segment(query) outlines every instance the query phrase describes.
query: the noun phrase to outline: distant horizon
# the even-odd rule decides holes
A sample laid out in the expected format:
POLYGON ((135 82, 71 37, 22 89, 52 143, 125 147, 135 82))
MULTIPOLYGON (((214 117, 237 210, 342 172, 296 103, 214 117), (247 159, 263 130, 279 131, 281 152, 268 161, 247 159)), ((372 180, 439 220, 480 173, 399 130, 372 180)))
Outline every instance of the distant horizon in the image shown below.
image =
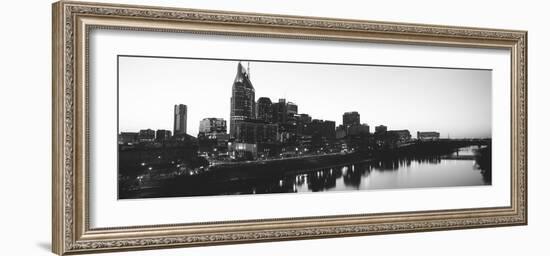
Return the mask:
POLYGON ((207 118, 221 118, 227 121, 229 132, 229 103, 233 81, 236 75, 238 62, 250 63, 251 80, 255 90, 255 102, 261 97, 270 98, 274 103, 281 99, 298 104, 298 114, 309 114, 311 118, 333 121, 338 125, 342 124, 342 114, 355 111, 360 114, 361 123, 369 125, 371 134, 376 126, 385 125, 390 130, 408 130, 414 139, 417 132, 439 132, 441 138, 491 138, 491 70, 383 66, 369 65, 301 63, 237 60, 226 60, 124 56, 119 56, 119 132, 138 132, 143 129, 173 131, 173 106, 179 104, 187 105, 187 134, 197 137, 200 120, 207 118))

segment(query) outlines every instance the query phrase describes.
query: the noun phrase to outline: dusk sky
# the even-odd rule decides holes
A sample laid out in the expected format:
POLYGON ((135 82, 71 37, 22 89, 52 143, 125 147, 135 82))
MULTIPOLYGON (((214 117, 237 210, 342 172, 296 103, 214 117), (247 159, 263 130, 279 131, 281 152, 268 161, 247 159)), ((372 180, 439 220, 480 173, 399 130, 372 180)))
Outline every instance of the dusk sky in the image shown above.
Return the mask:
MULTIPOLYGON (((274 102, 283 97, 298 105, 298 112, 309 114, 312 118, 336 121, 336 125, 342 124, 342 113, 355 110, 360 113, 361 122, 369 125, 373 132, 376 125, 387 125, 389 130, 408 129, 415 139, 417 131, 438 131, 443 138, 491 137, 491 107, 492 83, 490 70, 453 69, 351 65, 260 62, 250 61, 251 80, 255 89, 256 100, 260 97, 269 97, 274 102)), ((138 131, 143 128, 173 130, 173 113, 175 104, 184 104, 188 106, 187 133, 196 137, 200 120, 209 117, 223 118, 229 122, 231 89, 237 70, 237 61, 126 57, 119 57, 119 131, 138 131)), ((243 60, 243 67, 249 63, 243 60)))

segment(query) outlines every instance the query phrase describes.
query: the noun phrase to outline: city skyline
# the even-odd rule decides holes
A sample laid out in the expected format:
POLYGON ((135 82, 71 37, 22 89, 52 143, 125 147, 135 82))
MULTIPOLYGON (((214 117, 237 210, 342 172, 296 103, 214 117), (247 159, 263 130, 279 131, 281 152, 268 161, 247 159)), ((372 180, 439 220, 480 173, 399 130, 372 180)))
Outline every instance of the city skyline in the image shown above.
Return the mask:
MULTIPOLYGON (((344 113, 357 111, 361 117, 361 122, 373 127, 384 124, 390 130, 408 129, 413 135, 420 131, 439 131, 442 137, 461 138, 491 138, 491 72, 487 70, 478 70, 400 67, 293 63, 251 62, 250 64, 250 78, 255 90, 255 101, 262 97, 267 97, 274 103, 283 98, 298 105, 298 113, 307 113, 314 119, 336 121, 336 126, 341 125, 344 113)), ((136 132, 142 129, 171 130, 170 125, 174 122, 172 109, 176 105, 183 104, 187 106, 187 133, 195 137, 198 133, 200 121, 206 118, 222 118, 229 123, 231 89, 239 61, 222 60, 175 59, 132 57, 119 57, 119 132, 136 132)))

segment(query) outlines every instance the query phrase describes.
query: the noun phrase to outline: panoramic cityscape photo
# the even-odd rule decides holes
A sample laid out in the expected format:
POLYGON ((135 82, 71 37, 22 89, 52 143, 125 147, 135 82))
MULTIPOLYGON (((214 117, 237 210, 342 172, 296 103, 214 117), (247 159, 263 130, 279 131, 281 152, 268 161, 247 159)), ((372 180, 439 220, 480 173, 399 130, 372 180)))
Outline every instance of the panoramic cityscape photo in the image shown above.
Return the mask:
POLYGON ((319 192, 382 189, 400 189, 492 185, 491 157, 491 70, 425 67, 384 66, 332 63, 323 63, 133 56, 120 55, 118 61, 118 199, 253 194, 319 192))

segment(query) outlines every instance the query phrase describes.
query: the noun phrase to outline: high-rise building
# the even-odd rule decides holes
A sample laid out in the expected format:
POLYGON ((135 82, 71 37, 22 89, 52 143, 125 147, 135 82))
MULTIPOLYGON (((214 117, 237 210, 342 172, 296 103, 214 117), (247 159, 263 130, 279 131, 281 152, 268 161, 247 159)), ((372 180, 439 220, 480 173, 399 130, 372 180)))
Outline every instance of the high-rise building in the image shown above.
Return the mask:
POLYGON ((287 105, 287 115, 294 115, 298 114, 298 107, 295 103, 291 102, 288 102, 287 105))
POLYGON ((336 131, 335 122, 333 121, 325 120, 313 119, 306 130, 306 134, 313 135, 317 135, 323 137, 327 139, 334 139, 336 136, 336 131))
POLYGON ((199 133, 204 133, 204 134, 209 136, 210 135, 218 134, 227 133, 227 125, 225 120, 221 118, 205 118, 200 121, 199 129, 199 133))
POLYGON ((166 141, 170 139, 172 134, 171 131, 167 130, 157 130, 156 133, 156 141, 161 142, 166 141))
POLYGON ((360 125, 354 125, 348 128, 347 131, 347 135, 353 136, 356 135, 369 135, 370 131, 370 127, 366 124, 362 124, 360 125))
POLYGON ((270 98, 264 97, 260 97, 257 102, 256 107, 256 118, 263 121, 268 122, 273 122, 273 121, 272 100, 271 102, 270 98))
POLYGON ((302 136, 300 135, 305 135, 306 130, 307 132, 308 127, 312 120, 311 116, 307 115, 309 114, 299 114, 298 118, 297 119, 297 135, 302 136))
POLYGON ((262 143, 272 142, 276 141, 277 135, 278 125, 261 121, 262 120, 245 120, 241 121, 237 120, 235 123, 235 133, 234 137, 236 142, 249 143, 253 144, 262 143))
POLYGON ((340 126, 336 127, 335 135, 336 139, 344 139, 347 135, 347 129, 342 125, 338 125, 340 126))
POLYGON ((287 124, 289 120, 296 121, 298 113, 298 106, 294 103, 285 101, 287 100, 285 99, 279 99, 279 101, 275 103, 272 104, 272 111, 273 121, 274 123, 283 124, 287 124))
POLYGON ((186 127, 187 129, 187 106, 183 104, 179 104, 174 106, 174 125, 173 134, 175 135, 179 135, 186 134, 187 132, 186 127))
POLYGON ((237 69, 237 73, 232 87, 232 93, 230 107, 230 134, 233 138, 235 136, 236 128, 236 121, 242 121, 248 119, 255 119, 255 90, 250 80, 250 76, 249 72, 245 70, 241 63, 239 61, 237 69))
POLYGON ((347 112, 343 114, 343 123, 344 127, 348 128, 352 126, 359 126, 360 124, 360 116, 358 112, 354 111, 352 112, 347 112))
POLYGON ((287 108, 286 99, 279 99, 278 102, 272 104, 272 114, 273 122, 276 123, 281 124, 285 124, 287 120, 287 108))
POLYGON ((302 113, 301 115, 300 113, 300 121, 303 123, 310 123, 312 120, 311 116, 307 115, 309 114, 302 113))

